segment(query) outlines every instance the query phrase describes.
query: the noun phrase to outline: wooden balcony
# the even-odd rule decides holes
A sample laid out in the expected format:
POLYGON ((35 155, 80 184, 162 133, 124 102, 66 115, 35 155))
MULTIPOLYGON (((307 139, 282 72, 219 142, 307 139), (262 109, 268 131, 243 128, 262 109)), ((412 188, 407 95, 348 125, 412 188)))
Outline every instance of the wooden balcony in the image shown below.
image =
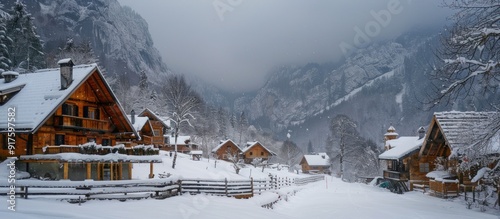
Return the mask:
POLYGON ((430 180, 429 183, 429 188, 432 194, 436 196, 444 198, 458 196, 459 192, 459 185, 458 180, 450 180, 441 179, 437 180, 430 180))
POLYGON ((62 116, 54 116, 54 126, 63 128, 67 128, 83 130, 100 131, 108 132, 110 126, 109 122, 100 120, 71 116, 64 115, 62 116))
POLYGON ((35 148, 34 153, 35 154, 49 154, 68 153, 80 153, 80 147, 76 146, 64 145, 60 145, 62 146, 48 146, 41 148, 35 148))
POLYGON ((409 173, 407 172, 403 172, 387 170, 384 170, 383 176, 387 179, 391 179, 401 181, 405 181, 409 180, 409 173))

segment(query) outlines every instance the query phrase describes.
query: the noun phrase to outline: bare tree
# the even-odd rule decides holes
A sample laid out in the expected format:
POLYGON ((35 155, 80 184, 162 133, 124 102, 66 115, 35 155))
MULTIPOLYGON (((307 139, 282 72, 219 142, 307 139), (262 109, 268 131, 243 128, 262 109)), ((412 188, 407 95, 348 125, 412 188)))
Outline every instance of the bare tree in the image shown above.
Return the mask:
POLYGON ((236 174, 238 174, 242 167, 241 165, 242 161, 242 159, 238 151, 228 148, 226 151, 226 154, 225 154, 228 161, 231 162, 232 165, 235 170, 236 174))
POLYGON ((172 165, 171 167, 175 169, 177 154, 177 141, 179 130, 184 123, 192 127, 190 120, 195 118, 193 114, 198 111, 198 107, 202 104, 202 101, 198 94, 194 91, 191 88, 186 82, 183 76, 176 75, 172 75, 167 78, 165 86, 163 90, 164 97, 166 100, 168 109, 171 116, 171 121, 175 124, 174 135, 175 147, 174 149, 175 153, 172 165))
POLYGON ((345 115, 338 115, 332 119, 329 127, 331 132, 331 133, 327 139, 326 146, 327 144, 327 152, 330 158, 332 163, 338 160, 339 164, 339 174, 341 179, 344 180, 345 162, 347 155, 350 155, 359 149, 359 143, 358 145, 360 139, 359 134, 356 129, 357 125, 348 117, 345 115))
POLYGON ((302 158, 303 154, 302 150, 297 146, 294 142, 287 139, 288 140, 284 141, 281 147, 280 152, 280 156, 279 156, 284 163, 288 165, 288 167, 289 171, 293 171, 293 167, 294 165, 299 163, 301 158, 302 158))

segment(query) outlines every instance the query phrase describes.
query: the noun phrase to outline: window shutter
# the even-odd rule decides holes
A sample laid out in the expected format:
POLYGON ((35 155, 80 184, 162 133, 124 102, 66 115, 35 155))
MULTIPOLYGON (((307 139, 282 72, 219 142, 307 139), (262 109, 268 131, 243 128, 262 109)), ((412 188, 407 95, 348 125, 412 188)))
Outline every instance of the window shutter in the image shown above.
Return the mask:
POLYGON ((99 108, 96 108, 95 111, 95 118, 93 118, 99 120, 100 118, 100 113, 99 108))
POLYGON ((84 106, 83 109, 83 117, 88 118, 88 106, 84 106))
POLYGON ((79 116, 78 111, 78 106, 76 105, 74 105, 74 109, 73 107, 74 111, 73 117, 74 116, 79 116))
POLYGON ((68 115, 67 109, 68 107, 66 103, 65 102, 62 106, 62 114, 64 115, 68 115))

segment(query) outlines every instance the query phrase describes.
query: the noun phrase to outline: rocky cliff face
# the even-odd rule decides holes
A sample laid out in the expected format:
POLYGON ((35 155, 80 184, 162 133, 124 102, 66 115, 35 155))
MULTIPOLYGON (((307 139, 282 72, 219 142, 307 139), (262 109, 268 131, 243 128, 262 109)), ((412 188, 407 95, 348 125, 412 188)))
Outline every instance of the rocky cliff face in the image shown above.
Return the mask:
MULTIPOLYGON (((150 81, 155 82, 168 72, 167 66, 163 62, 159 53, 154 47, 152 39, 149 33, 148 26, 145 20, 131 9, 120 5, 116 0, 31 0, 25 2, 34 17, 38 32, 45 44, 45 51, 52 52, 63 46, 67 38, 72 38, 76 41, 91 41, 94 52, 99 59, 101 66, 105 66, 107 77, 113 77, 117 75, 127 75, 133 85, 137 83, 140 71, 145 71, 150 81)), ((6 8, 10 7, 7 2, 6 8)))

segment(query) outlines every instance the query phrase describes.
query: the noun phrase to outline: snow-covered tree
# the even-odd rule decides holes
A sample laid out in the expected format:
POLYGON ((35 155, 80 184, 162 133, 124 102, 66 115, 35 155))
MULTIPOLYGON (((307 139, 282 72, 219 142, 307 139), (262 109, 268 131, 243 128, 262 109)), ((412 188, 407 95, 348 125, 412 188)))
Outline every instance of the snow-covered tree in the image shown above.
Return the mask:
POLYGON ((163 90, 163 94, 167 104, 171 120, 174 124, 174 129, 175 153, 172 165, 172 168, 175 168, 177 155, 177 139, 180 129, 183 124, 186 124, 192 127, 190 120, 195 118, 193 114, 197 112, 199 107, 202 103, 202 99, 200 97, 186 82, 183 76, 176 75, 172 75, 167 78, 166 83, 163 90))
POLYGON ((230 162, 235 170, 236 174, 238 174, 242 167, 242 161, 243 161, 240 155, 237 151, 234 151, 228 148, 225 155, 227 160, 230 162))
POLYGON ((242 111, 238 119, 238 124, 239 142, 238 142, 241 146, 242 144, 242 137, 243 131, 247 129, 248 127, 248 121, 247 119, 244 111, 242 111))
POLYGON ((8 13, 6 13, 3 9, 4 6, 0 3, 0 73, 9 69, 11 62, 9 58, 7 43, 11 43, 11 39, 7 37, 6 26, 6 20, 10 17, 8 13))
POLYGON ((307 146, 307 153, 309 154, 313 154, 314 153, 314 149, 311 141, 310 139, 307 146))
POLYGON ((279 151, 279 157, 282 162, 288 165, 290 171, 293 171, 291 167, 295 166, 294 165, 299 163, 303 155, 302 150, 292 141, 288 139, 284 141, 279 151))
POLYGON ((99 63, 93 50, 90 42, 85 42, 77 43, 70 37, 68 37, 65 42, 63 46, 59 47, 57 54, 53 55, 53 58, 48 58, 48 67, 58 67, 57 62, 62 59, 67 58, 71 58, 75 64, 84 64, 99 63))
POLYGON ((33 18, 30 13, 27 12, 25 4, 20 1, 17 1, 9 12, 10 17, 6 21, 6 36, 11 39, 7 43, 7 49, 11 63, 9 68, 21 72, 30 71, 34 71, 37 69, 46 67, 42 43, 39 36, 36 32, 36 28, 33 23, 33 18))

